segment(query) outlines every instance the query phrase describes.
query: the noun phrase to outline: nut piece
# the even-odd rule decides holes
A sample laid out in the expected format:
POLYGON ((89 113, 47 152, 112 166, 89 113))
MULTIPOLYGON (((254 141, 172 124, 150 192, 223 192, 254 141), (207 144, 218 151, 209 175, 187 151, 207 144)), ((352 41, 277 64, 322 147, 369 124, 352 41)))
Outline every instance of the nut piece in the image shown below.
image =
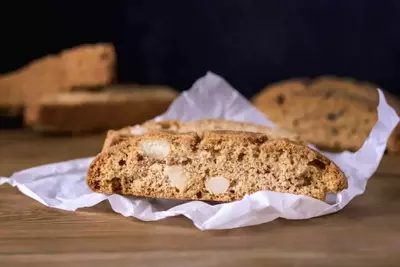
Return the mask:
POLYGON ((183 170, 182 167, 178 166, 166 166, 164 169, 164 174, 170 179, 171 185, 175 187, 181 191, 182 192, 186 188, 188 179, 183 170))
POLYGON ((168 142, 164 140, 142 140, 140 143, 140 147, 143 155, 151 157, 157 159, 163 159, 169 154, 170 150, 170 146, 168 142))
POLYGON ((221 194, 225 193, 228 189, 230 185, 230 181, 227 179, 221 176, 214 176, 216 177, 211 177, 205 184, 206 190, 212 194, 221 194))
POLYGON ((134 135, 141 135, 146 133, 147 131, 148 133, 148 129, 140 126, 138 125, 135 126, 130 128, 130 133, 134 135))

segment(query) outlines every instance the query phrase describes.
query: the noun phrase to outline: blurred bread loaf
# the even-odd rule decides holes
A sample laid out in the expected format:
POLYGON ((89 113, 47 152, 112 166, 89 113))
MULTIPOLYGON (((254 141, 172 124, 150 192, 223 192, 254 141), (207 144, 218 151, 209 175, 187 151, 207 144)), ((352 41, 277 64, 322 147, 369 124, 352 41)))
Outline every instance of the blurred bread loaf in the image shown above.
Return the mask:
POLYGON ((115 73, 115 64, 116 58, 114 48, 112 44, 104 43, 89 45, 83 45, 65 50, 55 55, 49 55, 39 59, 35 60, 15 71, 7 74, 0 75, 0 108, 18 110, 28 105, 34 104, 40 99, 42 95, 70 91, 75 88, 103 86, 109 84, 114 79, 115 73))
POLYGON ((141 123, 154 117, 166 111, 168 107, 178 94, 175 90, 167 87, 157 86, 109 85, 101 91, 79 91, 61 92, 54 94, 42 95, 37 105, 31 105, 26 107, 24 117, 25 123, 42 132, 64 132, 77 133, 92 132, 110 129, 120 128, 129 125, 141 123))
MULTIPOLYGON (((378 93, 375 85, 356 81, 352 79, 329 76, 324 76, 314 79, 295 79, 279 82, 268 86, 252 99, 253 104, 278 126, 298 134, 304 140, 314 144, 321 149, 334 152, 347 150, 352 151, 358 150, 363 144, 377 120, 378 93)), ((387 152, 394 154, 400 153, 400 127, 398 126, 392 134, 387 147, 387 152)), ((398 99, 385 91, 387 102, 400 114, 400 103, 398 99)))

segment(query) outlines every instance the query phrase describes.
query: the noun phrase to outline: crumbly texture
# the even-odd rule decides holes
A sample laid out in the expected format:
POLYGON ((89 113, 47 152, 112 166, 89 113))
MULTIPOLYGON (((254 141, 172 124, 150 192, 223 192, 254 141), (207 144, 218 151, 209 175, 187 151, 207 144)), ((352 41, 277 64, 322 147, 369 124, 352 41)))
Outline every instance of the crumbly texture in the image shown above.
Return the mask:
POLYGON ((87 87, 95 87, 109 84, 114 79, 116 58, 114 48, 112 44, 104 43, 89 45, 83 45, 65 50, 55 55, 49 55, 35 60, 15 71, 6 74, 0 75, 0 107, 13 109, 18 108, 22 108, 28 105, 35 105, 42 95, 68 91, 78 88, 87 87))
MULTIPOLYGON (((378 96, 375 85, 358 82, 353 80, 328 76, 324 76, 314 79, 296 79, 280 82, 267 87, 252 99, 254 105, 278 126, 296 133, 304 140, 314 144, 321 149, 334 152, 347 150, 352 151, 357 151, 365 141, 377 120, 377 114, 378 96)), ((387 153, 400 154, 400 126, 398 126, 390 137, 387 148, 387 153)), ((385 93, 388 103, 400 113, 400 102, 392 95, 385 93)))
POLYGON ((47 95, 42 96, 38 105, 28 106, 25 110, 25 123, 31 126, 40 132, 63 133, 61 132, 79 134, 123 127, 127 125, 138 124, 150 119, 161 113, 165 112, 171 103, 178 95, 176 91, 168 87, 154 86, 122 85, 107 86, 104 91, 76 91, 47 95))
POLYGON ((183 133, 194 132, 201 133, 207 131, 223 130, 234 131, 241 131, 263 133, 268 135, 270 139, 279 139, 286 138, 293 141, 303 143, 298 135, 282 129, 277 129, 252 123, 218 119, 203 119, 187 122, 181 122, 177 120, 151 121, 147 121, 141 125, 126 127, 119 130, 109 130, 103 146, 103 149, 107 149, 108 147, 116 144, 120 141, 131 135, 138 135, 153 131, 171 131, 183 133))
POLYGON ((87 174, 87 184, 93 191, 108 194, 114 193, 147 197, 228 202, 242 199, 246 195, 262 190, 270 190, 278 192, 310 196, 324 201, 328 192, 336 193, 348 187, 345 176, 335 164, 319 153, 301 144, 285 139, 269 139, 268 135, 259 133, 232 131, 207 131, 200 133, 179 133, 167 131, 154 131, 141 135, 130 135, 115 145, 104 150, 92 161, 87 174))

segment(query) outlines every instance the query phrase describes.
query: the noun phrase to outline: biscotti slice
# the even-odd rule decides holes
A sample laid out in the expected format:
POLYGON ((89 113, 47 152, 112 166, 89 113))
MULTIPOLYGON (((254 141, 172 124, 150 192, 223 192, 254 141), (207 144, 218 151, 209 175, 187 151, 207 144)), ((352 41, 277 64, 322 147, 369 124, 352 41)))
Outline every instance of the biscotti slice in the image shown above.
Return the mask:
POLYGON ((65 86, 68 88, 79 88, 100 87, 109 84, 115 80, 116 68, 116 53, 113 44, 109 43, 99 43, 94 45, 90 44, 83 45, 62 51, 60 55, 60 58, 62 66, 65 71, 65 86))
POLYGON ((103 86, 109 84, 113 79, 115 75, 115 52, 112 44, 104 43, 89 45, 84 45, 65 50, 55 55, 50 55, 34 60, 16 71, 0 75, 0 108, 21 110, 25 105, 33 105, 37 103, 42 95, 67 91, 70 91, 76 88, 86 87, 84 88, 103 86))
POLYGON ((290 140, 303 143, 299 136, 282 129, 273 128, 253 123, 219 119, 203 119, 187 122, 181 122, 177 120, 152 121, 148 121, 140 125, 128 127, 118 130, 109 130, 105 141, 103 147, 105 149, 112 145, 114 145, 127 136, 134 135, 138 135, 153 131, 171 131, 183 133, 194 132, 201 133, 207 131, 221 130, 238 131, 255 132, 267 134, 270 139, 279 139, 286 138, 290 140))
POLYGON ((61 67, 58 56, 50 55, 33 61, 19 69, 13 72, 0 75, 0 107, 12 109, 22 109, 26 102, 31 102, 36 100, 42 93, 58 91, 62 90, 62 85, 64 81, 64 72, 61 67))
POLYGON ((266 190, 310 196, 323 201, 328 193, 337 193, 346 188, 347 184, 345 176, 335 164, 317 152, 301 144, 285 139, 269 139, 268 135, 258 133, 231 131, 207 131, 200 134, 194 133, 180 133, 165 131, 147 133, 142 135, 126 137, 124 140, 100 153, 92 162, 87 172, 87 184, 94 192, 109 194, 113 193, 146 197, 191 200, 220 201, 225 202, 243 199, 244 195, 266 190))
MULTIPOLYGON (((377 120, 378 95, 375 86, 367 83, 357 82, 355 80, 328 76, 313 79, 295 79, 281 82, 268 86, 252 99, 255 106, 280 127, 286 129, 299 135, 302 139, 314 144, 320 149, 334 152, 347 150, 356 151, 362 146, 377 120)), ((398 126, 392 134, 388 142, 387 151, 393 154, 400 152, 400 126, 398 126)), ((396 98, 386 92, 385 95, 389 103, 400 113, 400 104, 396 98)))
POLYGON ((178 96, 178 92, 170 88, 161 86, 113 85, 115 86, 109 86, 103 91, 74 91, 55 94, 44 95, 38 104, 29 106, 25 110, 25 123, 42 132, 57 132, 80 133, 100 131, 115 128, 119 128, 129 125, 142 123, 166 111, 173 100, 178 96))

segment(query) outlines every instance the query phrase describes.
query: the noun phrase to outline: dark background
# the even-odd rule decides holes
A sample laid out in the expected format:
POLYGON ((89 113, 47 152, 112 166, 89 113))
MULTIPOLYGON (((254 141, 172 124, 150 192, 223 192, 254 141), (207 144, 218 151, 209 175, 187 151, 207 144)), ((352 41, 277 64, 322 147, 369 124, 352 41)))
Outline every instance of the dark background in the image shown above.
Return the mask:
POLYGON ((399 95, 400 77, 400 1, 361 1, 307 0, 253 1, 249 0, 215 1, 200 0, 178 1, 149 0, 145 1, 4 1, 0 6, 2 32, 1 36, 0 73, 12 71, 33 59, 80 44, 111 40, 115 45, 118 55, 118 74, 120 82, 156 83, 169 85, 181 90, 187 89, 198 78, 210 70, 222 76, 247 97, 252 96, 267 83, 293 77, 329 74, 352 77, 377 83, 385 89, 399 95))

